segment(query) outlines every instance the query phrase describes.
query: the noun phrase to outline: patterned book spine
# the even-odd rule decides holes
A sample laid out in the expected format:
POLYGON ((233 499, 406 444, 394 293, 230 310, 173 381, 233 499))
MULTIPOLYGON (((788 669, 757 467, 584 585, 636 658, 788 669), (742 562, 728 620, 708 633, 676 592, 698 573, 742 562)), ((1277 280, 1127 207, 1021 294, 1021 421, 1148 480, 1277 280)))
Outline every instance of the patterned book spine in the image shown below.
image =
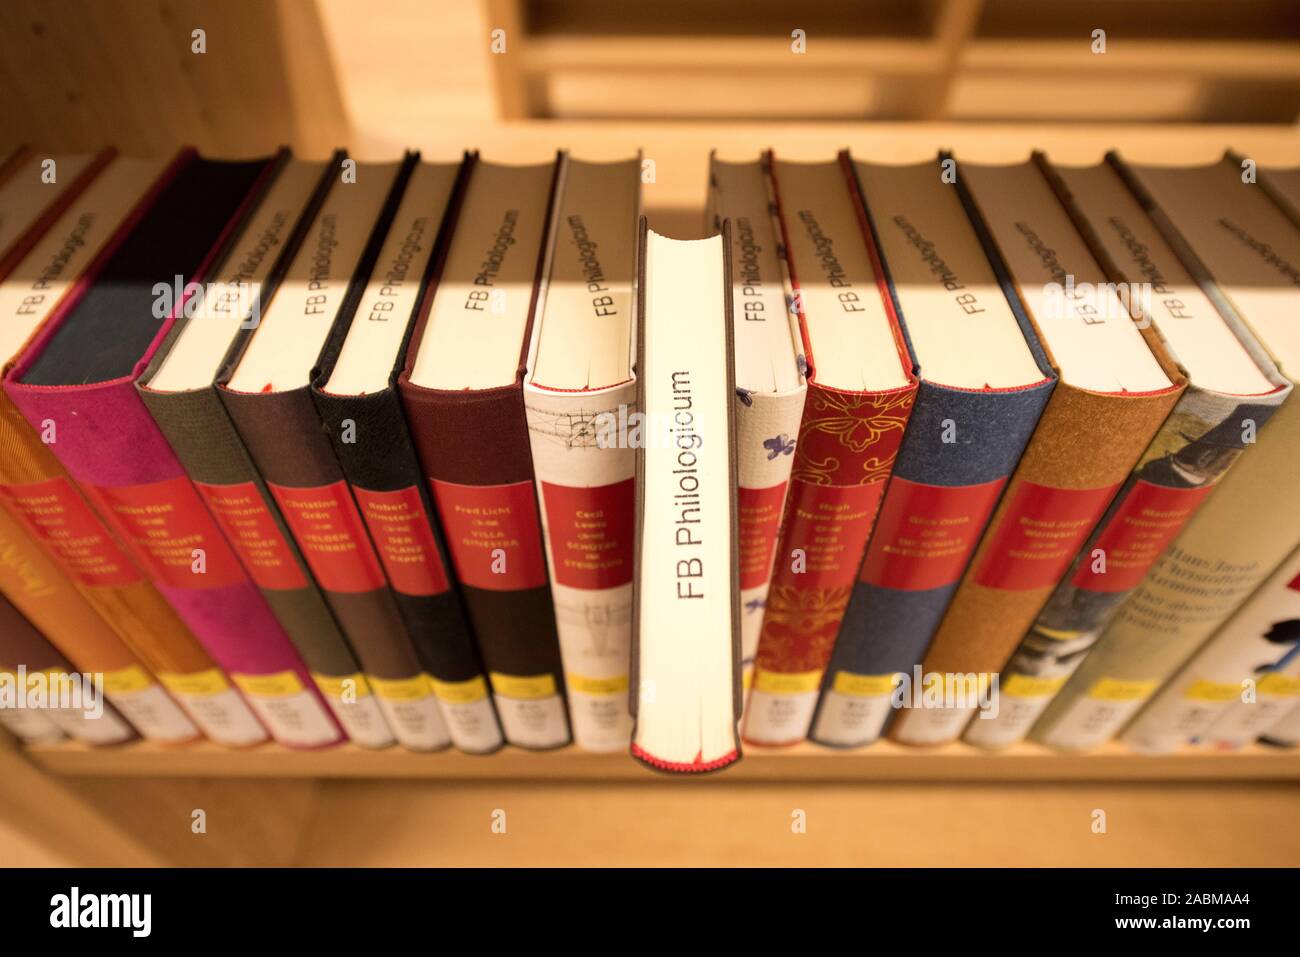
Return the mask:
POLYGON ((1300 701, 1300 550, 1296 551, 1209 642, 1168 682, 1126 729, 1121 739, 1135 749, 1147 752, 1173 751, 1193 740, 1204 739, 1221 746, 1239 746, 1257 738, 1259 734, 1300 701), (1218 721, 1236 710, 1231 723, 1218 721))

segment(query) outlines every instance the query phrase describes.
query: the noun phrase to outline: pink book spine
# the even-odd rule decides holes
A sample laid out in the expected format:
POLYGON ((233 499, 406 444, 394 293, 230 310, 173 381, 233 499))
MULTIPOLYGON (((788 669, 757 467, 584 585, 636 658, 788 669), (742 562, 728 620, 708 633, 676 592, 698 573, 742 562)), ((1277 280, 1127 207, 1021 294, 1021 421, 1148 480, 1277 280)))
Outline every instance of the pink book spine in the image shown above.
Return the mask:
MULTIPOLYGON (((20 380, 91 285, 114 251, 111 246, 76 284, 14 366, 3 385, 15 405, 39 433, 53 423, 57 440, 48 444, 102 515, 117 529, 148 576, 219 665, 235 680, 248 704, 279 743, 294 747, 320 747, 338 743, 344 738, 302 660, 241 563, 136 392, 134 381, 148 364, 175 320, 169 315, 129 376, 80 386, 46 386, 23 384, 20 380)), ((246 210, 240 209, 190 282, 202 283, 246 210)))

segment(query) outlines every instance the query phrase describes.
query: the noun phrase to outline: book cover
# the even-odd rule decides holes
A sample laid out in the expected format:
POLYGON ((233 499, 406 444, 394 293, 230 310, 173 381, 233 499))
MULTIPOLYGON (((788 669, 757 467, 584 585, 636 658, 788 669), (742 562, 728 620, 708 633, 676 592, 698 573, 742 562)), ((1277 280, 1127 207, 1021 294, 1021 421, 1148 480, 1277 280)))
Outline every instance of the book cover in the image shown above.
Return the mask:
MULTIPOLYGON (((1239 423, 1231 439, 1248 447, 1214 494, 1163 554, 1033 731, 1033 738, 1074 747, 1086 747, 1110 738, 1300 542, 1300 516, 1286 494, 1300 465, 1300 403, 1283 391, 1276 396, 1285 400, 1266 424, 1246 429, 1239 423)), ((1300 339, 1296 338, 1297 266, 1300 261, 1300 229, 1261 189, 1242 181, 1240 162, 1231 157, 1207 167, 1131 167, 1112 154, 1109 158, 1183 265, 1222 314, 1237 317, 1268 353, 1260 362, 1273 362, 1281 376, 1293 377, 1300 364, 1300 339)))
POLYGON ((882 257, 882 272, 901 321, 919 386, 909 424, 832 654, 811 736, 818 743, 843 747, 861 746, 877 739, 896 708, 896 693, 913 675, 1055 385, 1055 376, 986 233, 971 225, 963 181, 945 182, 946 155, 909 167, 855 163, 868 222, 882 257))
POLYGON ((463 603, 450 573, 449 557, 409 434, 396 384, 418 306, 436 287, 470 163, 416 164, 363 294, 351 310, 340 314, 338 333, 327 342, 311 389, 315 404, 374 545, 453 744, 466 753, 484 754, 499 748, 503 739, 463 603))
POLYGON ((451 744, 448 730, 418 658, 381 563, 312 398, 311 385, 331 336, 339 334, 338 315, 349 315, 364 288, 417 157, 409 153, 401 162, 357 164, 355 183, 338 173, 277 295, 236 358, 230 378, 220 383, 221 398, 336 618, 358 656, 381 709, 399 744, 414 750, 439 750, 451 744))
POLYGON ((136 384, 140 396, 252 579, 303 659, 331 711, 353 742, 365 747, 386 747, 395 741, 355 655, 326 604, 263 481, 241 441, 218 393, 218 382, 227 378, 244 342, 269 304, 339 168, 341 154, 324 163, 286 162, 222 263, 216 267, 199 314, 179 317, 136 384))
POLYGON ((398 385, 423 474, 430 483, 454 568, 479 645, 507 742, 529 748, 555 748, 569 743, 562 668, 536 497, 523 390, 531 332, 546 261, 546 243, 558 162, 526 166, 506 166, 477 160, 470 173, 463 204, 438 289, 420 309, 398 385))
POLYGON ((939 744, 954 740, 977 711, 979 723, 997 718, 1011 696, 999 683, 999 673, 1070 568, 1183 389, 1184 381, 1151 329, 1138 329, 1035 160, 1006 167, 961 163, 956 174, 966 187, 974 213, 984 225, 1057 375, 1057 384, 920 665, 925 687, 911 690, 907 705, 888 731, 890 738, 909 744, 939 744))
POLYGON ((209 271, 253 207, 277 165, 277 159, 233 162, 201 159, 190 153, 180 158, 155 201, 117 246, 105 251, 71 294, 67 295, 5 379, 5 391, 35 429, 57 429, 57 440, 48 444, 98 510, 115 528, 155 585, 239 688, 232 688, 221 670, 213 669, 184 682, 174 679, 167 686, 189 692, 191 706, 200 701, 225 742, 251 744, 266 740, 265 720, 281 727, 283 743, 294 746, 331 744, 341 737, 307 671, 141 401, 133 385, 197 285, 210 278, 209 271))
MULTIPOLYGON (((220 739, 227 720, 201 695, 190 703, 186 680, 209 673, 216 665, 97 513, 93 511, 42 437, 57 438, 57 432, 33 429, 4 392, 0 393, 0 502, 145 667, 105 676, 143 735, 160 741, 192 735, 191 721, 212 738, 220 739), (179 675, 170 691, 190 717, 178 716, 148 672, 167 679, 179 675), (134 694, 137 706, 128 708, 125 695, 134 694), (212 723, 204 718, 208 711, 216 711, 212 723)), ((37 240, 21 244, 30 250, 0 273, 0 363, 6 376, 24 347, 103 249, 120 242, 174 171, 174 161, 116 158, 68 205, 63 215, 37 240)), ((51 628, 50 632, 62 641, 63 628, 51 628)))
POLYGON ((633 273, 641 193, 641 158, 599 165, 564 157, 557 179, 556 213, 550 223, 548 275, 538 305, 523 395, 573 735, 578 746, 591 751, 626 750, 631 732, 628 692, 632 614, 635 449, 620 439, 619 423, 627 424, 636 412, 633 273))
POLYGON ((1153 753, 1173 751, 1195 740, 1223 749, 1239 747, 1255 740, 1300 701, 1300 549, 1296 550, 1209 640, 1171 678, 1125 729, 1120 739, 1136 750, 1153 753))
POLYGON ((800 361, 801 346, 797 314, 793 309, 788 269, 779 227, 768 154, 751 163, 726 163, 711 154, 707 222, 712 230, 721 232, 723 221, 731 220, 735 351, 736 425, 742 626, 742 679, 746 700, 752 683, 754 666, 776 554, 778 534, 785 507, 807 387, 800 361))
POLYGON ((807 396, 793 458, 790 487, 742 731, 745 741, 757 744, 792 744, 806 739, 824 673, 915 398, 917 384, 860 201, 851 159, 846 151, 832 164, 786 164, 769 156, 772 183, 800 328, 801 361, 806 371, 807 396))

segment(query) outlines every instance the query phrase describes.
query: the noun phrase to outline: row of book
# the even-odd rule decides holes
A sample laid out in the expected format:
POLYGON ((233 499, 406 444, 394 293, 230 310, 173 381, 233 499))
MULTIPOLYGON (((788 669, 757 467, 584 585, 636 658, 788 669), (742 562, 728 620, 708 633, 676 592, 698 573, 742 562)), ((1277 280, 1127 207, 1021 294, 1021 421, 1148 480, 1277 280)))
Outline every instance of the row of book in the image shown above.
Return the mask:
POLYGON ((1300 171, 1263 169, 1230 154, 1212 167, 1054 166, 1041 154, 1018 166, 929 163, 711 161, 706 240, 671 241, 644 226, 640 160, 533 164, 393 162, 208 159, 187 150, 167 160, 17 153, 0 168, 0 551, 0 667, 30 675, 99 674, 109 707, 94 721, 67 710, 0 710, 0 718, 30 741, 61 733, 102 744, 132 739, 321 747, 339 743, 487 753, 502 745, 627 750, 655 768, 692 772, 726 767, 749 743, 860 746, 887 733, 904 743, 1008 745, 1028 735, 1055 747, 1084 748, 1117 734, 1149 751, 1193 739, 1294 741, 1300 691, 1297 633, 1300 433, 1285 371, 1300 367, 1294 308, 1300 300, 1300 171))

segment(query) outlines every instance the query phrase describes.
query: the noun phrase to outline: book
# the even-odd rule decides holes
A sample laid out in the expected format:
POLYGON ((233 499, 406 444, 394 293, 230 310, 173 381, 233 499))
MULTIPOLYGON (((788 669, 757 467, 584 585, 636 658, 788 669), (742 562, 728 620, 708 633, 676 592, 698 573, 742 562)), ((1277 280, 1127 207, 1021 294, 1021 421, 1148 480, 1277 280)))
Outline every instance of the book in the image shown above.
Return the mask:
POLYGON ((920 666, 925 686, 906 698, 921 705, 901 712, 888 732, 891 738, 908 744, 937 744, 954 740, 978 710, 980 722, 993 719, 1018 689, 1000 687, 998 675, 1055 590, 1079 570, 1075 560, 1181 392, 1184 382, 1151 330, 1138 328, 1055 194, 1037 159, 1003 166, 962 163, 956 170, 1016 288, 1058 378, 1056 387, 920 666))
MULTIPOLYGON (((79 673, 15 607, 4 595, 0 595, 0 712, 20 716, 38 713, 69 737, 87 744, 102 746, 121 744, 136 738, 135 732, 107 702, 93 675, 79 673)), ((18 719, 19 727, 25 731, 41 722, 18 719)))
POLYGON ((556 748, 570 742, 561 660, 535 491, 523 388, 533 323, 546 263, 548 225, 551 217, 558 161, 524 166, 503 165, 475 159, 440 281, 419 312, 398 384, 423 475, 428 479, 507 742, 526 748, 556 748))
POLYGON ((771 182, 768 155, 747 163, 724 162, 711 154, 707 218, 712 230, 720 233, 724 220, 731 220, 733 302, 735 310, 736 439, 739 483, 738 500, 742 618, 741 646, 743 689, 748 697, 772 574, 780 525, 784 512, 807 389, 801 364, 797 313, 790 308, 789 279, 771 182))
POLYGON ((138 393, 253 581, 304 661, 334 717, 356 745, 379 748, 395 741, 354 653, 326 603, 221 401, 218 384, 230 378, 233 360, 271 302, 292 259, 339 168, 340 155, 324 163, 291 159, 285 162, 236 241, 213 271, 215 281, 206 286, 201 310, 193 316, 180 315, 137 382, 138 393))
POLYGON ((221 399, 333 613, 357 655, 390 728, 400 744, 414 750, 439 750, 450 745, 449 733, 357 505, 312 398, 311 385, 339 316, 350 314, 365 285, 417 157, 409 153, 401 162, 356 164, 355 182, 336 169, 328 192, 269 307, 232 362, 233 372, 218 388, 221 399))
MULTIPOLYGON (((1265 426, 1261 420, 1248 430, 1238 423, 1235 439, 1254 439, 1212 497, 1164 553, 1042 719, 1033 737, 1084 747, 1112 736, 1300 542, 1300 517, 1286 493, 1300 465, 1300 405, 1291 394, 1278 393, 1285 400, 1265 426), (1073 726, 1086 719, 1086 732, 1074 734, 1073 726)), ((1263 346, 1282 376, 1293 377, 1300 366, 1300 339, 1294 319, 1300 258, 1300 230, 1256 183, 1243 183, 1241 162, 1230 156, 1211 166, 1169 168, 1128 166, 1113 154, 1110 158, 1190 274, 1224 314, 1238 316, 1263 346)))
POLYGON ((641 158, 612 163, 589 163, 561 156, 554 211, 550 225, 548 274, 539 301, 523 394, 572 731, 576 744, 589 751, 627 750, 631 732, 628 683, 632 618, 635 448, 619 440, 618 426, 636 412, 633 274, 641 196, 641 158))
POLYGON ((1187 272, 1109 162, 1087 167, 1045 167, 1048 177, 1108 277, 1128 298, 1127 305, 1137 321, 1151 325, 1188 385, 1117 496, 1069 583, 1058 588, 1002 674, 1003 708, 995 718, 973 724, 968 741, 1000 747, 1020 740, 1051 702, 1053 686, 1059 688, 1080 664, 1168 545, 1208 499, 1258 428, 1262 427, 1290 389, 1246 328, 1231 315, 1221 315, 1187 272), (1032 690, 1032 694, 1016 694, 1016 688, 1032 690))
POLYGON ((767 157, 798 320, 808 390, 792 464, 790 488, 756 658, 755 673, 741 731, 746 741, 757 744, 794 744, 807 737, 823 676, 917 391, 902 336, 860 201, 851 158, 846 150, 829 163, 793 163, 767 157))
MULTIPOLYGON (((187 690, 217 666, 129 554, 115 533, 91 507, 43 438, 57 438, 57 429, 33 429, 4 391, 0 393, 0 502, 144 666, 144 672, 129 668, 118 675, 106 672, 106 684, 117 691, 119 704, 145 736, 155 740, 177 739, 191 735, 190 722, 214 740, 223 740, 225 727, 242 728, 244 720, 231 721, 224 710, 230 706, 242 720, 248 717, 243 706, 224 697, 210 698, 187 690), (167 693, 146 677, 149 672, 172 683, 167 689, 186 714, 178 716, 167 704, 167 693)), ((39 330, 101 252, 121 242, 175 170, 169 161, 115 158, 40 237, 22 245, 28 252, 0 273, 0 365, 7 377, 27 342, 39 330)), ((51 625, 49 632, 61 641, 68 631, 51 625)))
POLYGON ((698 773, 721 770, 741 758, 737 726, 741 711, 739 554, 731 242, 728 222, 721 233, 705 240, 676 241, 649 231, 642 217, 638 257, 638 407, 643 414, 636 440, 636 551, 632 666, 633 756, 648 766, 665 772, 698 773))
POLYGON ((1125 729, 1120 739, 1136 750, 1153 753, 1173 751, 1192 741, 1204 741, 1220 748, 1239 747, 1252 741, 1300 702, 1300 591, 1300 549, 1296 550, 1208 641, 1170 679, 1125 729))
POLYGON ((43 154, 24 146, 0 163, 0 275, 9 272, 15 262, 25 256, 30 247, 99 174, 117 153, 109 148, 94 154, 43 154))
POLYGON ((384 570, 421 666, 454 746, 467 753, 487 753, 501 746, 503 739, 465 610, 452 578, 444 539, 434 517, 429 489, 423 480, 396 387, 416 310, 435 285, 462 192, 466 165, 421 163, 411 168, 410 179, 362 296, 350 303, 325 347, 313 383, 313 399, 384 570))
POLYGON ((996 274, 988 237, 971 224, 963 183, 943 175, 952 158, 943 154, 933 161, 904 166, 855 163, 865 210, 882 261, 881 268, 901 321, 919 391, 827 671, 811 736, 817 743, 845 747, 869 744, 880 736, 924 652, 1056 384, 1054 375, 1004 270, 996 274))
POLYGON ((1297 706, 1268 727, 1260 736, 1260 742, 1278 747, 1294 748, 1300 746, 1300 706, 1297 706))
POLYGON ((281 159, 217 162, 189 152, 178 158, 152 204, 116 246, 105 251, 73 292, 64 299, 4 380, 5 391, 30 424, 58 436, 48 445, 101 513, 116 529, 137 562, 220 666, 183 681, 158 676, 171 688, 188 691, 191 708, 200 700, 226 743, 255 744, 267 739, 264 722, 275 726, 279 740, 289 746, 325 745, 339 740, 339 730, 319 696, 306 669, 139 398, 133 380, 149 362, 177 314, 182 312, 262 193, 281 159))

